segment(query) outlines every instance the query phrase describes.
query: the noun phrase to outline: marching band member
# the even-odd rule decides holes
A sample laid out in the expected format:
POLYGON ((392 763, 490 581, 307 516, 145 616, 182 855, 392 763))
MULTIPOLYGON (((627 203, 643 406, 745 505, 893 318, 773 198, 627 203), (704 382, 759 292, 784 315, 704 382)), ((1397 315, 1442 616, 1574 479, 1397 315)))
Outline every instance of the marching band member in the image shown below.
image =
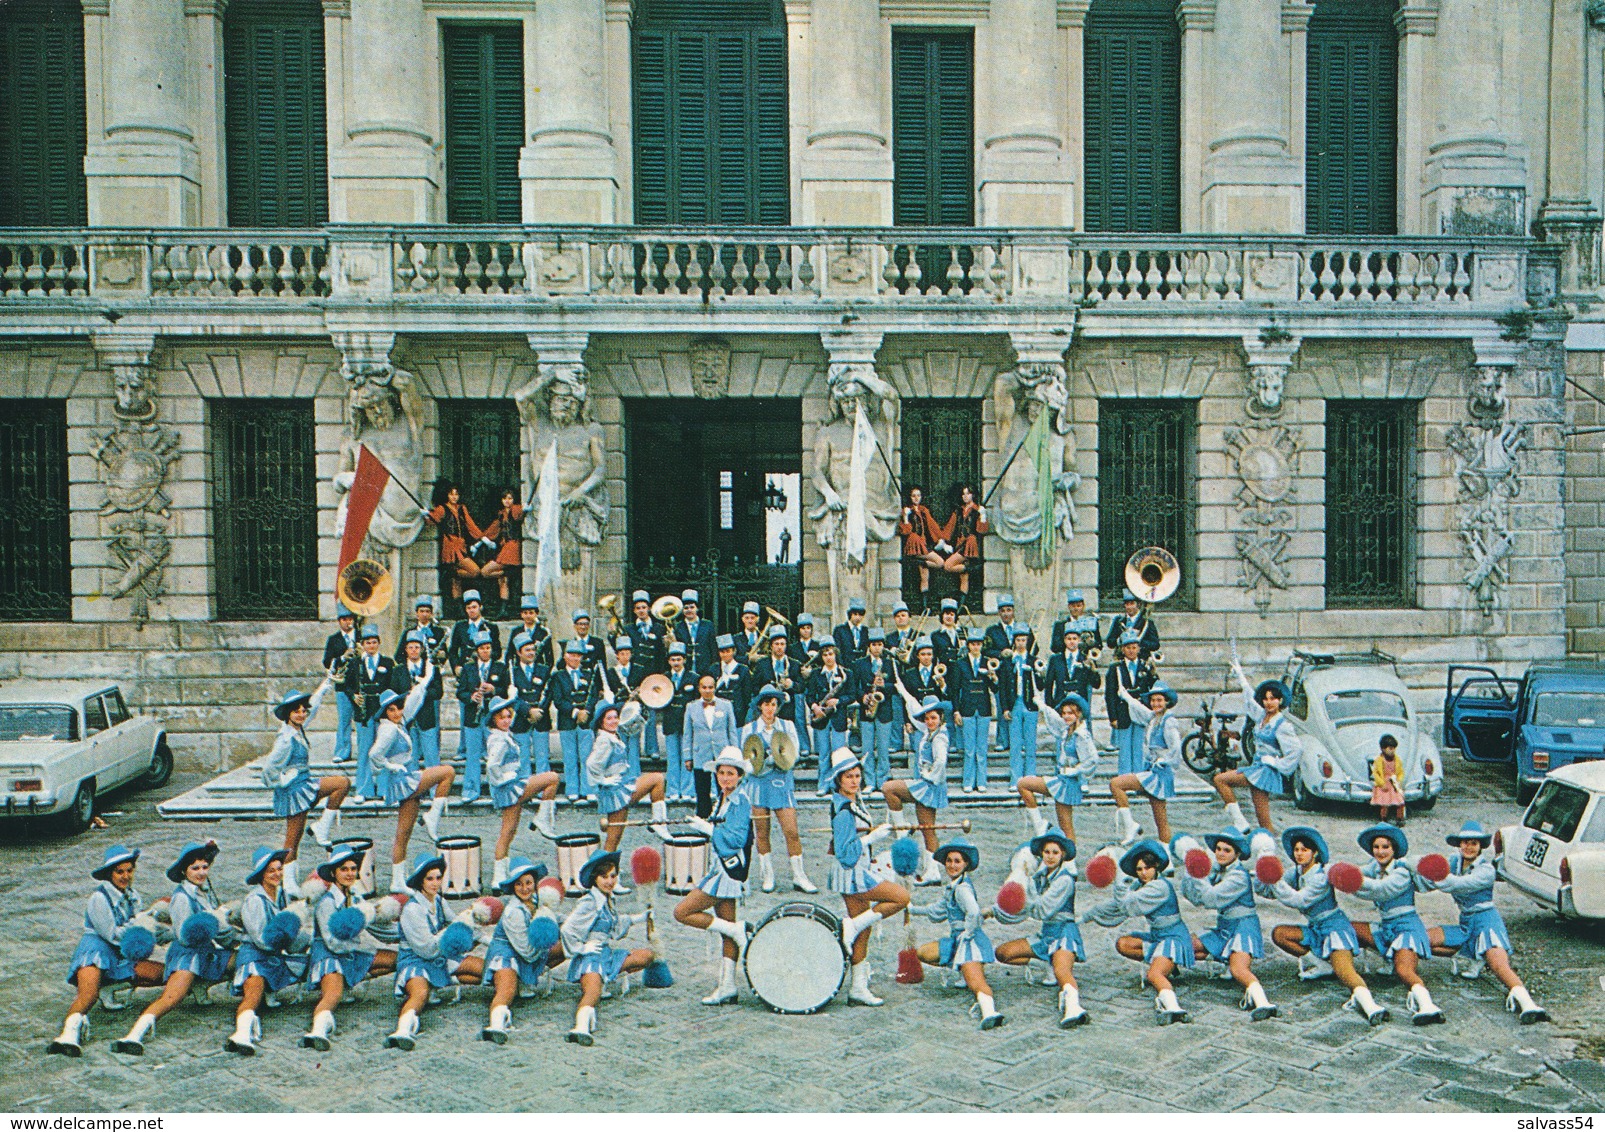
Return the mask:
POLYGON ((720 634, 716 639, 718 658, 717 664, 704 673, 714 675, 716 683, 716 693, 719 698, 730 702, 738 724, 746 719, 750 689, 750 674, 746 665, 737 660, 734 638, 731 634, 720 634))
POLYGON ((483 538, 496 544, 495 556, 480 569, 484 577, 494 577, 498 583, 500 600, 505 604, 510 598, 510 581, 522 582, 522 529, 525 509, 517 500, 515 492, 510 489, 502 492, 499 498, 498 512, 484 532, 483 538))
MULTIPOLYGON (((1062 703, 1067 696, 1076 695, 1091 704, 1093 691, 1101 687, 1102 677, 1086 653, 1081 652, 1081 632, 1073 627, 1065 630, 1058 638, 1062 647, 1050 657, 1044 679, 1044 697, 1049 704, 1062 703)), ((1090 728, 1090 711, 1083 715, 1090 728)))
POLYGON ((748 925, 738 919, 738 903, 747 893, 746 881, 753 839, 751 794, 743 786, 744 777, 752 768, 739 749, 728 745, 713 762, 718 798, 708 818, 695 817, 689 824, 710 837, 712 864, 707 872, 673 910, 677 922, 713 934, 721 939, 721 971, 718 986, 701 1000, 703 1005, 716 1006, 737 1002, 736 966, 749 935, 748 925))
POLYGON ((490 784, 492 804, 500 813, 500 827, 493 860, 493 888, 506 879, 509 855, 523 807, 539 794, 540 802, 534 826, 542 835, 555 840, 555 801, 561 776, 550 770, 541 773, 523 774, 518 745, 511 729, 513 716, 519 701, 512 698, 496 698, 488 706, 489 725, 486 746, 486 774, 490 784))
POLYGON ((952 598, 943 598, 940 603, 938 628, 931 634, 937 661, 950 666, 964 653, 964 635, 957 623, 959 608, 957 600, 952 598))
POLYGON ((572 617, 574 639, 582 647, 582 667, 593 675, 605 666, 606 656, 606 645, 602 638, 591 634, 591 618, 589 612, 583 608, 574 610, 572 617))
POLYGON ((463 579, 478 577, 482 571, 470 552, 470 543, 479 541, 484 535, 463 503, 458 485, 445 479, 436 483, 427 518, 438 529, 438 564, 443 583, 449 580, 454 595, 460 593, 463 579))
POLYGON ((432 667, 434 639, 426 629, 413 629, 405 635, 402 646, 403 654, 393 668, 391 691, 406 696, 422 680, 426 686, 424 698, 417 712, 407 719, 406 730, 419 765, 426 768, 439 766, 439 702, 443 693, 443 680, 440 671, 432 667), (425 672, 432 672, 432 676, 425 680, 425 672))
POLYGON ((424 669, 405 697, 388 688, 379 699, 380 724, 368 756, 376 770, 379 795, 385 804, 399 806, 392 852, 391 891, 403 891, 406 854, 412 831, 418 820, 419 801, 433 790, 433 798, 422 819, 431 841, 438 841, 440 823, 455 774, 453 767, 440 765, 419 769, 408 726, 424 705, 431 686, 438 678, 431 661, 425 661, 424 669))
POLYGON ((832 752, 827 779, 833 792, 831 799, 832 829, 831 852, 833 862, 828 881, 829 890, 842 895, 848 916, 842 924, 842 941, 850 956, 851 976, 848 1000, 851 1005, 881 1006, 885 1002, 870 990, 866 928, 907 908, 910 898, 907 890, 892 881, 880 881, 871 870, 869 849, 892 832, 888 824, 875 825, 861 799, 863 781, 861 763, 844 745, 832 752))
POLYGON ((1505 1009, 1518 1015, 1521 1026, 1548 1020, 1547 1012, 1535 1002, 1510 962, 1511 942, 1506 926, 1493 901, 1493 890, 1498 877, 1493 862, 1482 855, 1493 838, 1477 821, 1467 821, 1458 832, 1446 836, 1446 842, 1460 851, 1450 861, 1450 875, 1440 881, 1426 881, 1429 886, 1452 896, 1459 910, 1459 923, 1453 927, 1435 927, 1428 930, 1435 955, 1456 957, 1456 969, 1463 977, 1476 978, 1485 963, 1508 990, 1505 1009), (1458 967, 1461 959, 1469 961, 1465 968, 1458 967))
POLYGON ((868 642, 868 628, 864 625, 866 606, 863 600, 857 597, 849 599, 846 621, 833 629, 832 638, 836 645, 838 663, 851 670, 866 653, 868 642))
MULTIPOLYGON (((780 690, 782 695, 778 711, 779 717, 792 722, 799 731, 799 752, 803 751, 801 731, 806 729, 805 724, 799 721, 798 710, 801 702, 799 666, 790 656, 786 627, 777 624, 769 627, 766 644, 767 651, 750 670, 750 677, 754 686, 761 689, 772 686, 780 690)), ((758 705, 755 699, 749 708, 750 716, 756 717, 758 705)))
POLYGON ((261 772, 263 783, 272 789, 274 815, 286 819, 286 887, 293 894, 299 892, 296 865, 299 844, 306 827, 308 814, 319 800, 327 799, 324 811, 312 827, 313 839, 326 848, 330 843, 329 833, 350 786, 350 779, 342 775, 328 776, 314 780, 309 773, 310 749, 305 726, 318 710, 333 683, 327 677, 312 695, 296 692, 287 693, 272 710, 281 725, 261 772))
MULTIPOLYGON (((629 760, 624 741, 617 735, 619 712, 617 704, 606 702, 597 707, 596 730, 587 759, 587 771, 598 800, 598 813, 603 816, 606 833, 604 847, 608 852, 617 849, 623 836, 628 807, 649 796, 651 801, 651 832, 666 841, 670 836, 665 824, 668 819, 663 774, 655 772, 643 773, 628 782, 629 760)), ((620 894, 627 892, 627 888, 619 886, 620 894)))
POLYGON ((583 666, 585 651, 582 642, 571 640, 564 645, 563 666, 551 675, 549 686, 551 714, 559 735, 563 761, 563 778, 569 802, 578 802, 582 796, 595 797, 584 774, 584 765, 589 755, 592 738, 590 723, 600 694, 599 679, 583 666))
MULTIPOLYGON (((999 621, 985 629, 983 651, 987 657, 999 659, 1000 667, 1006 664, 1014 646, 1014 636, 1017 628, 1024 628, 1028 639, 1028 652, 1033 661, 1037 654, 1037 643, 1029 627, 1017 625, 1015 619, 1015 600, 1012 594, 1004 593, 999 596, 997 606, 999 621)), ((1005 687, 1001 681, 996 691, 999 700, 997 726, 993 749, 1000 751, 1013 749, 1008 719, 1003 716, 1002 700, 1005 687)), ((1011 773, 1010 782, 1017 780, 1021 775, 1011 773)))
POLYGON ((293 986, 304 977, 305 959, 290 959, 286 953, 295 942, 269 938, 268 926, 273 917, 287 909, 288 899, 283 884, 285 851, 260 846, 253 854, 252 866, 244 881, 250 889, 241 907, 242 936, 236 952, 232 992, 239 998, 234 1031, 225 1041, 225 1051, 252 1056, 262 1033, 258 1015, 267 996, 293 986))
POLYGON ((690 671, 686 663, 687 651, 684 643, 677 641, 667 647, 667 674, 672 690, 670 701, 662 710, 662 719, 666 773, 666 796, 669 801, 695 800, 696 793, 693 775, 693 763, 685 734, 686 708, 697 699, 698 676, 690 671))
POLYGON ((798 665, 794 699, 794 721, 797 725, 802 752, 828 762, 829 752, 815 749, 807 689, 811 675, 819 666, 820 641, 814 637, 814 620, 811 614, 801 612, 796 619, 796 640, 788 650, 788 657, 798 665))
POLYGON ((930 587, 930 569, 943 569, 945 558, 933 548, 947 538, 948 532, 937 521, 923 500, 923 489, 917 485, 907 488, 908 501, 903 510, 897 533, 903 538, 902 551, 904 559, 917 567, 919 579, 919 593, 927 595, 930 587))
MULTIPOLYGON (((906 667, 906 662, 914 660, 914 651, 911 646, 916 643, 916 634, 911 622, 910 608, 906 602, 898 601, 892 606, 893 629, 885 634, 885 650, 896 661, 899 672, 906 667)), ((896 695, 888 695, 887 699, 891 706, 893 720, 892 739, 892 752, 909 750, 906 742, 909 727, 901 697, 896 695)))
POLYGON ((1298 826, 1282 831, 1282 847, 1294 865, 1291 875, 1269 886, 1256 882, 1256 891, 1306 915, 1307 926, 1277 925, 1271 935, 1278 947, 1298 959, 1300 978, 1307 980, 1331 973, 1352 993, 1344 1008, 1359 1012, 1373 1028, 1390 1019, 1389 1010, 1378 1005, 1354 964, 1360 945, 1353 926, 1338 905, 1335 893, 1326 872, 1330 857, 1326 840, 1312 827, 1298 826))
POLYGON ((513 719, 512 734, 519 748, 519 777, 528 777, 532 771, 542 774, 550 772, 550 670, 540 658, 540 646, 538 640, 521 628, 509 639, 509 648, 514 658, 510 663, 510 694, 518 701, 513 719))
MULTIPOLYGON (((129 958, 129 952, 150 954, 148 947, 135 949, 130 931, 142 906, 142 897, 132 886, 140 850, 114 844, 105 850, 101 865, 91 871, 90 876, 99 883, 88 898, 82 935, 70 961, 67 983, 75 987, 75 995, 59 1036, 51 1042, 46 1052, 78 1058, 90 1032, 89 1013, 104 989, 114 984, 133 983, 156 985, 162 981, 163 965, 146 958, 129 958)), ((147 945, 154 946, 154 932, 141 927, 147 945)))
POLYGON ((549 669, 553 661, 551 633, 539 620, 539 601, 537 595, 527 594, 520 599, 519 624, 509 627, 508 638, 509 646, 515 658, 514 639, 520 635, 526 635, 536 644, 535 661, 543 668, 549 669))
POLYGON ((741 627, 734 635, 737 653, 744 658, 750 657, 759 650, 764 642, 759 632, 759 622, 761 614, 761 605, 756 601, 746 601, 743 605, 739 618, 741 627))
POLYGON ((622 974, 642 970, 654 961, 651 949, 628 950, 611 946, 611 941, 623 939, 635 924, 646 922, 650 912, 618 913, 612 899, 619 882, 619 852, 599 850, 593 853, 579 870, 578 882, 587 890, 561 925, 561 939, 569 960, 569 981, 581 984, 581 996, 573 1027, 564 1037, 569 1042, 591 1047, 596 1023, 596 1005, 600 1000, 604 985, 622 974))
POLYGON ((301 1046, 327 1052, 335 1026, 334 1011, 348 987, 354 987, 366 978, 386 974, 394 969, 396 952, 379 949, 377 940, 363 926, 351 932, 351 917, 340 915, 349 910, 366 923, 370 908, 351 892, 358 880, 364 851, 347 842, 336 845, 316 872, 329 886, 314 905, 312 942, 306 981, 319 989, 320 997, 314 1008, 311 1029, 299 1039, 301 1046))
POLYGON ((1084 793, 1098 767, 1098 753, 1087 725, 1088 705, 1084 698, 1072 693, 1061 702, 1057 711, 1044 714, 1049 730, 1055 738, 1055 772, 1051 777, 1027 776, 1017 781, 1016 787, 1026 811, 1027 821, 1033 836, 1040 837, 1050 829, 1047 821, 1041 815, 1036 796, 1051 797, 1054 802, 1058 824, 1067 837, 1074 838, 1074 807, 1082 803, 1084 793))
POLYGON ((1030 642, 1030 627, 1016 624, 1012 631, 1013 650, 1002 656, 998 684, 998 699, 1000 710, 999 728, 1007 727, 1011 783, 1017 783, 1021 778, 1035 774, 1037 761, 1037 734, 1041 702, 1041 680, 1027 647, 1030 642))
POLYGON ((950 748, 963 751, 962 786, 965 793, 979 792, 988 788, 988 727, 992 712, 992 691, 999 681, 983 654, 984 636, 981 630, 973 629, 968 634, 966 653, 948 664, 947 685, 957 691, 953 698, 954 718, 958 725, 956 738, 950 728, 948 736, 950 748))
POLYGON ((714 638, 717 632, 710 623, 700 618, 699 593, 693 589, 685 589, 681 594, 682 618, 675 635, 683 640, 687 648, 687 663, 691 670, 699 675, 713 666, 715 659, 714 638))
POLYGON ((895 718, 892 705, 900 700, 892 688, 897 680, 897 663, 886 655, 884 630, 876 626, 868 630, 866 652, 853 666, 852 676, 859 703, 859 737, 867 790, 872 795, 877 794, 889 776, 895 718))
POLYGON ((1122 691, 1143 698, 1156 681, 1152 669, 1140 659, 1140 637, 1135 634, 1123 634, 1118 640, 1119 657, 1107 671, 1104 688, 1106 709, 1111 728, 1111 743, 1118 751, 1117 774, 1135 774, 1143 769, 1143 729, 1135 724, 1122 698, 1122 691))
POLYGON ((1029 844, 1030 853, 1041 862, 1029 879, 1024 916, 1041 920, 1041 927, 1036 940, 1019 939, 1006 942, 995 949, 999 961, 1013 965, 1023 965, 1035 958, 1049 964, 1059 987, 1060 1027, 1066 1029, 1085 1024, 1090 1017, 1081 1004, 1073 964, 1086 959, 1086 949, 1075 915, 1076 867, 1074 863, 1077 848, 1073 839, 1053 829, 1034 837, 1029 844))
POLYGON ((1097 615, 1087 612, 1084 592, 1079 589, 1069 589, 1066 594, 1067 614, 1054 623, 1050 641, 1065 643, 1066 635, 1072 631, 1076 634, 1080 651, 1096 650, 1106 643, 1100 633, 1097 615))
POLYGON ((698 699, 687 706, 683 714, 680 748, 685 768, 693 773, 697 816, 708 817, 713 805, 712 766, 721 750, 738 743, 738 727, 733 709, 728 701, 718 698, 715 693, 716 679, 712 674, 704 674, 696 681, 698 699))
POLYGON ((1139 640, 1139 658, 1146 661, 1161 649, 1157 626, 1153 621, 1149 610, 1142 609, 1137 597, 1129 590, 1124 590, 1122 598, 1123 613, 1114 616, 1105 641, 1120 641, 1127 632, 1135 633, 1139 640))
POLYGON ((765 755, 764 769, 747 780, 747 791, 751 800, 751 818, 755 828, 761 889, 765 892, 773 892, 775 884, 771 855, 771 831, 769 819, 772 812, 778 820, 787 846, 794 889, 813 894, 819 890, 806 875, 795 806, 793 771, 779 768, 773 761, 773 748, 777 736, 788 736, 795 748, 797 740, 795 724, 778 717, 778 708, 784 697, 779 688, 767 685, 757 694, 758 716, 740 730, 742 743, 754 735, 762 742, 765 755))
MULTIPOLYGON (((446 644, 446 630, 436 619, 436 608, 434 596, 420 595, 415 600, 414 611, 415 623, 408 633, 423 633, 428 639, 424 649, 425 655, 432 656, 446 644)), ((398 662, 406 658, 405 647, 408 635, 404 633, 393 658, 398 662)))
POLYGON ((985 508, 978 503, 974 485, 964 484, 959 489, 959 503, 950 516, 944 529, 952 546, 943 563, 944 572, 958 574, 960 593, 968 595, 971 574, 983 561, 981 537, 989 531, 985 508))
POLYGON ((1227 818, 1241 832, 1252 828, 1236 799, 1233 787, 1249 787, 1258 824, 1273 833, 1269 797, 1284 793, 1284 777, 1296 769, 1303 751, 1303 742, 1283 711, 1289 699, 1287 686, 1279 680, 1267 680, 1252 688, 1240 664, 1234 659, 1233 670, 1242 688, 1245 711, 1254 726, 1254 762, 1245 769, 1222 771, 1214 776, 1213 783, 1224 804, 1227 818))
MULTIPOLYGON (((355 626, 355 616, 344 604, 336 603, 337 631, 329 636, 326 642, 322 664, 323 671, 333 675, 341 660, 353 660, 359 650, 355 626)), ((338 714, 333 759, 336 763, 349 761, 351 757, 352 730, 355 706, 349 695, 342 688, 337 692, 336 705, 338 714)))
POLYGON ((353 802, 362 802, 375 795, 374 772, 368 753, 372 746, 379 722, 378 699, 393 683, 393 660, 380 652, 380 636, 377 626, 370 623, 364 626, 359 635, 360 653, 346 669, 343 687, 355 705, 357 774, 352 793, 353 802))
POLYGON ((810 726, 813 733, 813 748, 815 752, 832 751, 847 744, 848 711, 855 698, 851 672, 839 662, 839 650, 835 640, 827 639, 820 643, 818 666, 806 686, 806 695, 812 716, 810 726))
POLYGON ((1181 762, 1182 725, 1173 712, 1179 697, 1166 683, 1155 683, 1146 694, 1146 705, 1121 688, 1120 694, 1134 723, 1144 726, 1145 767, 1138 773, 1122 773, 1113 778, 1109 785, 1117 807, 1116 816, 1117 834, 1122 844, 1128 844, 1141 834, 1140 827, 1130 813, 1127 792, 1135 790, 1149 798, 1159 838, 1167 841, 1171 835, 1167 811, 1169 799, 1175 795, 1174 767, 1181 762))
POLYGON ((227 910, 219 904, 209 879, 210 866, 219 851, 216 841, 187 843, 165 875, 178 885, 170 900, 170 917, 174 937, 167 950, 163 973, 164 985, 160 996, 148 1004, 125 1036, 112 1044, 112 1052, 140 1056, 157 1020, 179 1004, 197 982, 207 985, 227 979, 234 958, 233 929, 228 923, 227 910), (185 926, 193 919, 201 930, 199 939, 192 939, 185 926))
POLYGON ((926 964, 959 971, 974 996, 982 1030, 990 1030, 1002 1025, 1006 1018, 996 1008, 993 993, 984 976, 984 964, 998 961, 995 949, 983 926, 983 914, 970 874, 980 865, 979 849, 960 837, 939 848, 934 856, 947 875, 940 901, 911 907, 909 911, 949 925, 949 935, 942 940, 922 945, 918 950, 919 959, 926 964))
POLYGON ((922 885, 941 883, 940 867, 932 855, 936 847, 934 825, 937 813, 948 805, 946 777, 948 741, 944 725, 949 706, 944 702, 928 696, 924 701, 905 700, 911 717, 917 719, 925 729, 918 736, 915 758, 916 775, 908 781, 892 780, 885 785, 885 797, 893 830, 901 832, 909 827, 902 809, 905 803, 913 803, 923 842, 922 867, 917 883, 922 885))
POLYGON ((476 656, 458 670, 456 685, 456 696, 460 704, 461 735, 460 750, 465 761, 462 797, 465 803, 476 801, 484 792, 483 775, 488 717, 486 706, 491 700, 507 696, 510 676, 505 665, 493 659, 497 643, 490 634, 482 631, 472 639, 476 656))
MULTIPOLYGON (((648 675, 665 673, 667 668, 666 653, 665 626, 651 615, 650 595, 645 590, 636 590, 632 596, 632 610, 635 620, 628 625, 626 630, 632 641, 634 670, 639 673, 638 680, 648 675)), ((660 750, 658 738, 659 711, 642 704, 644 725, 642 752, 646 758, 656 757, 660 750)), ((672 790, 670 800, 675 800, 672 790)))
POLYGON ((454 980, 478 982, 484 973, 482 959, 467 954, 458 960, 449 959, 442 949, 443 937, 454 922, 441 893, 445 871, 445 858, 425 851, 415 858, 406 881, 416 894, 403 905, 399 921, 400 942, 397 953, 393 996, 403 1000, 396 1029, 385 1039, 385 1047, 412 1051, 420 1026, 420 1016, 427 1007, 431 990, 449 987, 454 980))
POLYGON ((1254 902, 1254 877, 1246 860, 1251 852, 1249 838, 1234 830, 1207 835, 1202 839, 1214 854, 1215 862, 1206 878, 1197 878, 1184 871, 1181 881, 1182 892, 1194 905, 1217 910, 1217 926, 1194 938, 1195 958, 1210 958, 1227 965, 1233 979, 1245 989, 1240 1008, 1251 1010, 1251 1019, 1257 1022, 1277 1016, 1279 1008, 1271 1004, 1262 985, 1252 972, 1251 961, 1263 956, 1263 933, 1254 902))
POLYGON ((1443 1023, 1446 1018, 1434 1002, 1418 971, 1419 962, 1432 954, 1431 939, 1415 908, 1415 892, 1426 889, 1426 883, 1403 858, 1409 844, 1403 832, 1383 822, 1361 831, 1356 842, 1373 858, 1363 866, 1359 896, 1373 902, 1381 914, 1379 924, 1354 923, 1355 932, 1361 944, 1373 948, 1391 962, 1395 975, 1410 988, 1406 1001, 1412 1009, 1412 1024, 1419 1026, 1443 1023))
POLYGON ((483 633, 490 637, 492 649, 490 659, 496 660, 500 658, 501 642, 499 627, 483 617, 483 605, 479 592, 473 588, 462 593, 465 615, 465 619, 454 624, 451 631, 448 649, 448 661, 454 673, 460 676, 460 670, 466 664, 477 657, 478 636, 483 633))
POLYGON ((512 1022, 511 1005, 522 986, 537 986, 550 965, 562 961, 561 943, 554 942, 548 951, 539 954, 532 948, 529 930, 532 920, 543 915, 550 918, 553 937, 558 933, 555 917, 537 901, 537 886, 549 870, 526 857, 518 856, 511 859, 507 877, 499 890, 508 898, 485 953, 483 967, 490 975, 494 990, 487 1025, 481 1032, 481 1040, 504 1044, 512 1022))
MULTIPOLYGON (((633 641, 629 635, 620 635, 615 642, 615 663, 604 670, 604 682, 610 698, 621 706, 630 699, 635 687, 646 673, 633 663, 633 641)), ((640 776, 642 737, 647 729, 643 727, 642 735, 625 736, 630 773, 632 777, 640 776)))
POLYGON ((1183 920, 1175 886, 1161 874, 1169 864, 1169 853, 1162 841, 1146 838, 1127 848, 1118 865, 1124 876, 1114 898, 1094 911, 1090 918, 1111 928, 1133 915, 1147 918, 1149 930, 1119 936, 1115 948, 1122 957, 1148 963, 1143 980, 1156 990, 1156 1012, 1159 1025, 1191 1021, 1178 1002, 1170 977, 1177 968, 1190 969, 1196 964, 1194 942, 1183 920))

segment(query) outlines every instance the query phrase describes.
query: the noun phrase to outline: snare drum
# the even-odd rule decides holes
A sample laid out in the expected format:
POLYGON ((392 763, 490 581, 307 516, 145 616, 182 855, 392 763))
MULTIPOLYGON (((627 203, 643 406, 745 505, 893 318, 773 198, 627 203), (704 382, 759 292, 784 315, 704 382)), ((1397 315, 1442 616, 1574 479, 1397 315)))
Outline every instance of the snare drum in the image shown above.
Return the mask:
POLYGON ((689 893, 707 873, 710 839, 707 835, 699 833, 678 833, 665 843, 664 850, 665 867, 664 876, 664 887, 667 894, 682 895, 689 893))
POLYGON ((558 871, 568 896, 574 897, 583 896, 586 890, 579 885, 578 876, 580 869, 601 844, 601 836, 595 833, 568 833, 557 836, 555 843, 558 871))
POLYGON ((476 895, 480 892, 481 850, 481 840, 477 836, 459 835, 441 838, 435 847, 446 863, 442 893, 446 897, 476 895))
POLYGON ((841 919, 819 905, 802 901, 783 904, 764 917, 756 927, 745 951, 744 969, 748 983, 761 1000, 779 1014, 813 1014, 827 1006, 844 985, 848 972, 848 956, 841 943, 841 919))
POLYGON ((351 891, 353 895, 364 896, 374 892, 375 865, 372 839, 364 836, 353 836, 336 839, 330 847, 338 845, 349 845, 361 851, 362 855, 359 867, 359 876, 351 891))

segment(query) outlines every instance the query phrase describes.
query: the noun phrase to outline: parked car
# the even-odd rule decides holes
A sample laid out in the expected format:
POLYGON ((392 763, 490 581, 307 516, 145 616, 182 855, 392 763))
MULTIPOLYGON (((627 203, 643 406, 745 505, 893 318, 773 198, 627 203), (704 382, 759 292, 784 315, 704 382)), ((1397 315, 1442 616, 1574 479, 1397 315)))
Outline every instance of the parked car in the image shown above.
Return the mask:
POLYGON ((1373 788, 1371 765, 1379 751, 1378 739, 1387 732, 1398 739, 1398 756, 1405 770, 1403 794, 1411 808, 1431 810, 1443 788, 1443 763, 1435 742, 1423 727, 1390 655, 1377 651, 1361 654, 1329 654, 1295 650, 1282 679, 1289 689, 1288 716, 1303 741, 1304 752, 1289 784, 1298 808, 1311 810, 1323 801, 1368 804, 1373 788))
POLYGON ((1567 919, 1605 920, 1605 761, 1568 765, 1549 773, 1539 785, 1519 824, 1497 829, 1493 846, 1496 869, 1501 877, 1542 906, 1567 919))
POLYGON ((1445 695, 1443 729, 1445 747, 1458 747, 1467 760, 1479 762, 1510 762, 1518 801, 1526 802, 1549 772, 1564 766, 1605 757, 1605 668, 1590 664, 1532 664, 1520 678, 1502 677, 1493 668, 1477 665, 1458 665, 1449 667, 1445 695))
POLYGON ((0 792, 6 817, 41 817, 53 815, 74 832, 88 828, 94 816, 97 798, 126 784, 152 788, 164 785, 172 774, 173 758, 164 728, 154 717, 130 713, 120 688, 103 682, 45 681, 14 681, 0 686, 0 792))

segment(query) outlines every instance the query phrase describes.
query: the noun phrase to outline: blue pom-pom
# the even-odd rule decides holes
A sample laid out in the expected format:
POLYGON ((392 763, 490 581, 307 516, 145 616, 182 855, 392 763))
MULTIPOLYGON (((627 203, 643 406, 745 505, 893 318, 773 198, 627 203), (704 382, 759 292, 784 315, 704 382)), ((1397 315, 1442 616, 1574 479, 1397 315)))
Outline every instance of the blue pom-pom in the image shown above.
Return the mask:
POLYGON ((130 925, 124 929, 119 942, 119 949, 124 959, 132 961, 144 960, 152 954, 156 941, 154 933, 142 926, 130 925))
POLYGON ((652 988, 666 988, 674 985, 674 979, 666 962, 662 960, 655 960, 643 969, 643 981, 645 986, 652 988))
POLYGON ((292 946, 301 929, 301 920, 294 912, 282 911, 273 916, 268 922, 263 931, 263 941, 268 950, 277 953, 286 951, 292 946))
POLYGON ((440 953, 445 959, 454 961, 462 959, 474 947, 474 937, 472 929, 466 924, 454 921, 441 934, 439 942, 440 953))
POLYGON ((338 910, 330 916, 328 927, 330 934, 340 940, 347 941, 356 939, 366 927, 366 918, 360 910, 354 907, 346 907, 338 910))
POLYGON ((891 859, 894 870, 900 875, 910 876, 917 872, 920 864, 920 854, 918 845, 913 837, 905 836, 894 841, 891 851, 891 859))
POLYGON ((555 919, 549 916, 535 916, 530 920, 527 931, 527 938, 530 950, 538 956, 547 952, 560 938, 559 928, 555 919))
POLYGON ((178 934, 179 941, 183 946, 191 948, 200 948, 213 941, 217 933, 218 923, 216 917, 209 913, 197 913, 186 918, 178 934))

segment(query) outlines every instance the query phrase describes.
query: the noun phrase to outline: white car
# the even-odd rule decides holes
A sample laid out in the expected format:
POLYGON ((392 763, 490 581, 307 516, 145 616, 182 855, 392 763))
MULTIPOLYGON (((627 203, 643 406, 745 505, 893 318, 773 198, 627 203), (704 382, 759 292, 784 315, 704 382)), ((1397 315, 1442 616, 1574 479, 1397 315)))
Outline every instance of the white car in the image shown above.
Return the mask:
POLYGON ((72 831, 87 829, 93 818, 98 797, 129 783, 148 789, 164 785, 172 774, 173 758, 164 728, 154 717, 131 714, 119 687, 101 682, 49 681, 13 681, 0 686, 0 799, 5 817, 38 817, 56 815, 72 831))
POLYGON ((1496 830, 1493 847, 1496 870, 1503 879, 1541 905, 1565 919, 1605 920, 1605 760, 1571 764, 1554 770, 1545 777, 1519 823, 1496 830))
POLYGON ((1295 651, 1282 679, 1291 693, 1286 712, 1303 742, 1303 754, 1289 784, 1296 806, 1308 811, 1323 802, 1368 803, 1373 789, 1371 766, 1379 752, 1379 738, 1391 733, 1398 741, 1398 756, 1404 770, 1404 795, 1408 806, 1427 811, 1443 790, 1443 762, 1439 749, 1410 702, 1408 690, 1396 673, 1392 659, 1379 651, 1365 654, 1324 654, 1295 651))

